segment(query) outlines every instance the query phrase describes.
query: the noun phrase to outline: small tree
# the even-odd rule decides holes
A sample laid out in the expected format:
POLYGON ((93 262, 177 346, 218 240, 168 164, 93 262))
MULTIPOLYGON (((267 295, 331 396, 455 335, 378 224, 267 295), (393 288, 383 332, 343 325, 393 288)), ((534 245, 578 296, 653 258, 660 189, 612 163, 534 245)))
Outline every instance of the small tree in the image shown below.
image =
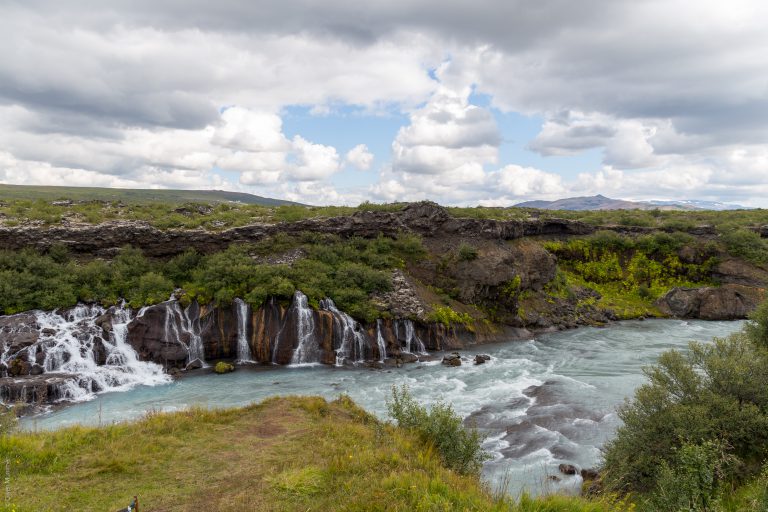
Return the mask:
POLYGON ((490 457, 481 447, 483 437, 474 429, 468 429, 464 427, 461 417, 457 415, 451 406, 441 401, 436 402, 429 410, 417 403, 410 393, 408 387, 404 385, 400 388, 392 386, 392 399, 387 401, 388 414, 396 420, 399 426, 413 431, 426 443, 432 444, 440 455, 445 465, 461 474, 479 474, 482 464, 490 457))

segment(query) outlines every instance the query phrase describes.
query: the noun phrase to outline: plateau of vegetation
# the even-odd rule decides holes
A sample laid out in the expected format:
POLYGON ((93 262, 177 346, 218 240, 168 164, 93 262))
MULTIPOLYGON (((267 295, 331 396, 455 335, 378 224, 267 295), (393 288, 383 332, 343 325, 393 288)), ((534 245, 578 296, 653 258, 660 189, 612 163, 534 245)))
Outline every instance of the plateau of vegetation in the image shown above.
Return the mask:
POLYGON ((359 319, 372 320, 381 315, 370 299, 371 293, 386 291, 391 287, 390 270, 404 266, 405 262, 423 257, 425 250, 418 236, 403 234, 393 239, 381 236, 373 239, 342 239, 336 236, 306 233, 298 236, 278 235, 251 245, 234 245, 222 252, 206 255, 188 250, 166 261, 157 261, 147 258, 137 249, 125 247, 110 261, 100 259, 76 260, 61 246, 53 246, 45 254, 29 249, 18 251, 0 251, 0 314, 9 314, 38 308, 47 310, 74 305, 79 301, 109 305, 125 298, 133 308, 167 300, 175 291, 185 303, 195 299, 201 302, 229 303, 238 296, 259 307, 269 295, 287 301, 296 290, 302 290, 316 308, 320 299, 330 297, 345 311, 359 319))
MULTIPOLYGON (((0 185, 0 225, 12 226, 30 224, 55 225, 65 223, 83 223, 94 224, 110 221, 143 221, 161 229, 187 229, 202 228, 210 230, 219 230, 256 223, 290 222, 313 218, 351 215, 361 211, 399 211, 406 203, 377 204, 366 202, 355 207, 343 206, 310 206, 246 194, 218 191, 152 190, 131 190, 67 187, 41 187, 0 185)), ((510 207, 447 207, 447 211, 455 217, 498 220, 563 219, 577 220, 595 226, 624 226, 630 228, 656 228, 668 231, 689 231, 708 226, 714 227, 722 235, 734 236, 734 247, 755 229, 768 224, 768 210, 762 209, 719 211, 696 210, 678 211, 654 210, 603 210, 591 211, 545 210, 510 207)))

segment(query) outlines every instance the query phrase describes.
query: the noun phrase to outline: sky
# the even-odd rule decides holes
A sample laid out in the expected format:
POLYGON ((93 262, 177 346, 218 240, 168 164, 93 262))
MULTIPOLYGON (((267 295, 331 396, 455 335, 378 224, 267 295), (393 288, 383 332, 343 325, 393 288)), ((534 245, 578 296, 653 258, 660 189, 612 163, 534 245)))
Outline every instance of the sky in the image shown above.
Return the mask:
POLYGON ((701 199, 768 208, 768 3, 758 0, 476 0, 469 2, 439 0, 323 0, 244 1, 162 0, 0 0, 0 182, 13 184, 234 190, 314 204, 347 204, 431 199, 443 204, 505 206, 528 200, 600 194, 623 199, 701 199))

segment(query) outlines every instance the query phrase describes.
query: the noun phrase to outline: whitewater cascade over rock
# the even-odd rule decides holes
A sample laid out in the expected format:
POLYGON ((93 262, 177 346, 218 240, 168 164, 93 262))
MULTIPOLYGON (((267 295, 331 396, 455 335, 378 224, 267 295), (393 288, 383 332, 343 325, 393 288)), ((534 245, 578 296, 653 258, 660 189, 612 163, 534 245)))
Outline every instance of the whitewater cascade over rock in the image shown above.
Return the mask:
POLYGON ((315 341, 313 336, 315 329, 314 317, 312 309, 308 306, 308 298, 301 291, 295 292, 292 308, 296 311, 297 318, 296 324, 298 345, 294 350, 290 364, 304 364, 319 363, 320 361, 318 345, 315 341))
POLYGON ((133 311, 123 306, 113 307, 108 310, 98 306, 80 305, 70 309, 50 312, 35 311, 6 318, 19 320, 17 330, 29 332, 31 326, 38 332, 37 339, 27 336, 23 348, 13 342, 13 332, 9 332, 10 343, 3 341, 1 361, 8 374, 15 376, 27 373, 37 377, 25 382, 21 379, 18 387, 6 386, 1 387, 3 401, 21 400, 25 402, 66 400, 79 401, 91 398, 95 392, 125 390, 140 384, 151 385, 166 383, 171 380, 160 365, 140 360, 138 354, 126 341, 127 326, 131 319, 133 311))
POLYGON ((379 361, 383 362, 386 357, 386 343, 383 337, 381 330, 381 321, 379 318, 377 321, 376 337, 377 335, 377 344, 379 351, 379 361))
POLYGON ((249 313, 250 307, 241 299, 237 298, 235 301, 235 305, 237 317, 237 362, 253 362, 253 358, 248 340, 248 322, 250 317, 249 313))
MULTIPOLYGON (((194 301, 185 308, 176 298, 135 311, 123 305, 108 308, 92 305, 82 305, 52 312, 35 311, 0 317, 0 399, 6 402, 49 403, 64 400, 85 400, 102 391, 121 390, 140 384, 154 385, 171 381, 168 373, 207 366, 204 361, 226 360, 283 365, 360 365, 385 362, 388 357, 398 361, 404 353, 424 354, 429 350, 457 349, 475 342, 472 337, 454 328, 434 323, 418 323, 409 319, 381 319, 365 326, 337 307, 331 299, 321 300, 318 309, 312 308, 306 295, 297 290, 289 306, 272 297, 257 308, 238 298, 231 303, 201 305, 194 301)), ((408 363, 418 359, 410 356, 408 363)))
POLYGON ((331 299, 325 299, 319 303, 321 310, 332 312, 334 323, 339 326, 335 330, 342 341, 336 350, 336 365, 340 366, 347 362, 357 363, 365 361, 366 349, 369 343, 366 334, 360 325, 347 314, 339 310, 331 299))
POLYGON ((409 319, 402 320, 397 320, 395 324, 396 334, 398 334, 402 328, 405 340, 404 351, 410 353, 414 353, 414 349, 416 354, 426 354, 427 352, 423 342, 416 333, 413 322, 409 319))

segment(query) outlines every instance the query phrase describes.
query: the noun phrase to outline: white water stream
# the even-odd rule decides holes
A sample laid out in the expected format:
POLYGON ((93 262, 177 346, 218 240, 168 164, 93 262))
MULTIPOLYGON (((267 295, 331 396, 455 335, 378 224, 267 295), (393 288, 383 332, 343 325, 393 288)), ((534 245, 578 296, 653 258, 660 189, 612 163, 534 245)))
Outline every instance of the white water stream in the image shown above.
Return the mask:
POLYGON ((249 305, 241 299, 237 298, 235 300, 235 306, 238 324, 237 329, 237 362, 243 363, 248 362, 253 362, 253 358, 248 339, 249 305))

